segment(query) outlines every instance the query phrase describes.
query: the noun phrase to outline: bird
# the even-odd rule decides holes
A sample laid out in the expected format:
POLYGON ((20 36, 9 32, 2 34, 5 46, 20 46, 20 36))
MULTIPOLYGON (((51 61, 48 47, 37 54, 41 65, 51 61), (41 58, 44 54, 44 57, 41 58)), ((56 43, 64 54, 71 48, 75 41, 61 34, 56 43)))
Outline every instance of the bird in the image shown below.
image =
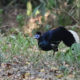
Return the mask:
POLYGON ((63 42, 66 46, 70 47, 73 45, 71 44, 78 43, 79 43, 79 36, 76 32, 72 30, 68 30, 62 26, 61 26, 57 28, 52 30, 48 30, 48 31, 43 33, 39 32, 36 32, 36 34, 34 36, 35 39, 37 39, 39 48, 45 51, 48 51, 53 50, 54 52, 58 51, 58 47, 60 42, 63 41, 63 42))

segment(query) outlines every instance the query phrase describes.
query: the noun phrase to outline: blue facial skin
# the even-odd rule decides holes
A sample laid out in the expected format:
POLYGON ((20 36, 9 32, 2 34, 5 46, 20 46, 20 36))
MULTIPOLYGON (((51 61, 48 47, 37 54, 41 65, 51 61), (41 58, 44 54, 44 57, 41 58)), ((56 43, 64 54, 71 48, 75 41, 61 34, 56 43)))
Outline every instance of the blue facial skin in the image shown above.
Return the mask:
POLYGON ((39 39, 40 37, 39 33, 38 35, 37 33, 34 37, 35 39, 39 39))

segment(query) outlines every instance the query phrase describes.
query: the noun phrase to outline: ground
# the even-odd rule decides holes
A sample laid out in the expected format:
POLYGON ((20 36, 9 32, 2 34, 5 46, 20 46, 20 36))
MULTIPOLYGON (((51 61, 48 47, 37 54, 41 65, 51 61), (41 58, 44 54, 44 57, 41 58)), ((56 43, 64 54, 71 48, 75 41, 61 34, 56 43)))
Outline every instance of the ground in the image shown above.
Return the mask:
MULTIPOLYGON (((1 50, 0 55, 1 62, 0 69, 0 80, 80 80, 80 70, 74 66, 77 66, 77 63, 73 61, 72 63, 70 60, 71 64, 66 62, 67 59, 71 60, 72 60, 71 57, 72 54, 70 54, 70 49, 67 50, 67 52, 65 51, 66 49, 62 44, 60 48, 59 47, 59 52, 58 52, 54 55, 53 56, 53 51, 47 52, 45 52, 41 50, 39 50, 37 43, 37 41, 31 36, 26 37, 22 34, 24 33, 19 32, 16 29, 16 28, 20 26, 19 25, 16 21, 16 17, 19 13, 20 12, 15 9, 12 11, 11 11, 4 16, 4 22, 3 22, 1 27, 3 28, 4 27, 9 26, 9 29, 15 27, 15 31, 14 29, 12 32, 12 33, 6 36, 4 35, 7 29, 6 27, 5 30, 2 34, 0 34, 1 38, 0 36, 0 52, 1 50), (18 34, 14 34, 14 31, 18 32, 16 33, 18 34), (65 53, 69 52, 69 55, 65 53), (65 57, 66 59, 64 59, 65 57)), ((37 19, 31 19, 33 25, 33 22, 37 19)), ((19 10, 22 12, 23 15, 25 11, 23 10, 19 10)), ((32 27, 31 25, 30 32, 32 32, 31 29, 32 31, 32 27)), ((26 30, 27 32, 27 28, 29 31, 29 27, 27 27, 26 30)), ((79 29, 75 30, 79 32, 79 29)), ((34 29, 34 26, 33 27, 34 29)))

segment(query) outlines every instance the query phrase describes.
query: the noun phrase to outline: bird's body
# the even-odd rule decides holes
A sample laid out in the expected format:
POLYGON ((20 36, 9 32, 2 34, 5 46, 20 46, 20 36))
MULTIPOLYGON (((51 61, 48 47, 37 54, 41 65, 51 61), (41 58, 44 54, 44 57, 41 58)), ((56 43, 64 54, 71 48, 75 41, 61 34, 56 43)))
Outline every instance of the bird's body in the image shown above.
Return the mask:
POLYGON ((41 36, 37 38, 39 47, 43 50, 46 51, 52 50, 57 51, 58 50, 58 46, 61 41, 63 41, 64 44, 70 47, 72 46, 72 44, 77 42, 77 41, 74 36, 74 33, 77 37, 77 38, 79 42, 79 38, 76 32, 72 31, 70 31, 66 29, 63 27, 59 27, 53 30, 50 30, 42 34, 38 34, 38 33, 35 35, 39 35, 41 36))

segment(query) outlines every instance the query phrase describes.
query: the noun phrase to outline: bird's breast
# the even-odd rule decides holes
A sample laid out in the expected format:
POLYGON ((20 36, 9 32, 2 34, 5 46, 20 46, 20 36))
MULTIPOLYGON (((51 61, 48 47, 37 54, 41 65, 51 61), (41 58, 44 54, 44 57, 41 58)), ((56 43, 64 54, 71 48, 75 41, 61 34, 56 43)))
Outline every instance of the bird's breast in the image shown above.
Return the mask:
POLYGON ((41 41, 43 42, 39 42, 38 44, 41 49, 47 51, 52 49, 52 47, 49 42, 45 41, 41 41))

